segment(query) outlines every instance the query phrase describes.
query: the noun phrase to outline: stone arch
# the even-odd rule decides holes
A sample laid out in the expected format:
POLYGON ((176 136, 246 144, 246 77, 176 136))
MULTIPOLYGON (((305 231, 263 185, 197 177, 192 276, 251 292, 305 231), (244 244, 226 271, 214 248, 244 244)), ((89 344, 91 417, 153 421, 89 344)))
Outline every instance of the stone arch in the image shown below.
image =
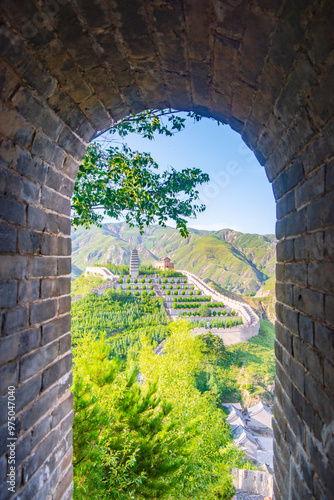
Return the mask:
MULTIPOLYGON (((265 169, 277 202, 277 313, 276 336, 277 375, 275 411, 275 498, 331 498, 333 479, 333 328, 334 324, 333 255, 333 48, 333 1, 298 0, 291 3, 280 0, 196 0, 150 1, 64 0, 26 1, 22 2, 3 1, 0 32, 1 115, 0 124, 1 143, 0 260, 2 278, 0 298, 1 352, 1 400, 6 410, 8 385, 17 387, 16 498, 70 498, 72 489, 71 448, 72 399, 69 390, 71 380, 70 333, 70 199, 78 165, 90 140, 119 117, 148 108, 172 107, 179 110, 191 110, 223 121, 239 132, 265 169)), ((5 476, 7 427, 5 410, 1 419, 1 498, 10 498, 5 476)))

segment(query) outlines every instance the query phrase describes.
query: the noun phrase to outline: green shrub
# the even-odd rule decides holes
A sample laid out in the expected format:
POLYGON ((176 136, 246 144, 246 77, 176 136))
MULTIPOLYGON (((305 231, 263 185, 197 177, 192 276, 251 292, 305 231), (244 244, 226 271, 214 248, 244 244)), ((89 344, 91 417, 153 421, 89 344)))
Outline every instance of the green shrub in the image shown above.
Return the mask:
POLYGON ((192 314, 189 310, 188 315, 189 316, 193 315, 192 314))
POLYGON ((172 308, 175 309, 177 308, 177 304, 175 303, 174 302, 172 308))
POLYGON ((225 317, 226 314, 226 310, 223 310, 222 313, 225 317))
POLYGON ((213 313, 213 316, 216 316, 217 312, 216 314, 216 311, 213 311, 212 315, 213 313))
POLYGON ((141 278, 141 283, 145 283, 145 278, 143 278, 142 280, 141 278))
POLYGON ((171 291, 173 289, 173 285, 170 285, 169 288, 171 291))
POLYGON ((135 291, 134 295, 137 296, 141 295, 140 294, 139 291, 135 291))
POLYGON ((131 296, 132 295, 130 290, 129 292, 128 290, 127 295, 127 296, 131 296))
POLYGON ((127 290, 131 290, 131 286, 129 284, 127 287, 127 290))
POLYGON ((188 286, 184 286, 184 290, 188 290, 188 286))
POLYGON ((221 311, 218 311, 218 316, 221 316, 221 311))
POLYGON ((193 295, 193 292, 191 291, 190 290, 189 295, 193 295))
POLYGON ((185 295, 185 291, 180 292, 183 294, 181 295, 185 295))
POLYGON ((137 286, 135 286, 135 290, 138 290, 139 287, 137 286))
POLYGON ((148 294, 148 293, 145 289, 142 293, 142 296, 147 296, 148 294))
POLYGON ((129 278, 125 281, 128 283, 132 282, 131 281, 129 278))
POLYGON ((154 291, 150 291, 150 296, 154 296, 155 294, 155 292, 154 291))
POLYGON ((197 292, 197 295, 201 295, 201 291, 199 289, 197 292))
POLYGON ((142 288, 142 290, 146 290, 146 285, 143 285, 142 288))
POLYGON ((152 285, 150 285, 150 289, 153 290, 154 288, 154 286, 152 285))
POLYGON ((163 279, 163 283, 168 283, 168 279, 164 278, 166 279, 163 279))
POLYGON ((162 285, 162 288, 164 291, 166 287, 164 286, 166 285, 162 285))
POLYGON ((191 286, 191 290, 194 290, 196 288, 193 286, 191 286))
POLYGON ((236 311, 234 310, 233 309, 231 313, 234 317, 236 315, 236 311))
POLYGON ((187 279, 186 280, 185 278, 184 283, 187 283, 187 279))
POLYGON ((176 289, 174 292, 174 295, 178 295, 178 291, 176 289))
POLYGON ((136 279, 134 279, 134 283, 138 283, 138 280, 136 279))
POLYGON ((152 283, 152 279, 150 279, 149 278, 148 283, 152 283))
POLYGON ((166 295, 170 295, 171 292, 169 291, 171 290, 167 290, 166 295))
POLYGON ((121 277, 118 281, 119 283, 123 283, 123 279, 121 277))
POLYGON ((173 297, 173 302, 176 302, 177 300, 177 298, 175 297, 173 297))

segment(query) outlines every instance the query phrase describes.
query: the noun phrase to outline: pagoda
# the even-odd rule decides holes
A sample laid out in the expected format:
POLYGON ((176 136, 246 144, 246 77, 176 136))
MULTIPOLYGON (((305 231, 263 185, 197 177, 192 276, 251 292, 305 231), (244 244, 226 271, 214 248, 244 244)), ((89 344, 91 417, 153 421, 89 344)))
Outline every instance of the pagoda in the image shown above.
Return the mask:
POLYGON ((130 263, 130 274, 131 278, 136 278, 139 274, 139 264, 138 251, 135 249, 134 248, 131 252, 130 263))

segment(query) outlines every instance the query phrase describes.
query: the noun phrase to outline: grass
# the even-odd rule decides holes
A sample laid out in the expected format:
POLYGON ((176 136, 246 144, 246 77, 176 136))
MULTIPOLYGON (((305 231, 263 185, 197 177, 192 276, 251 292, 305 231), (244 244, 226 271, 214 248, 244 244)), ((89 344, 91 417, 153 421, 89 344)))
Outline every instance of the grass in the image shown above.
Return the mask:
POLYGON ((88 292, 93 288, 105 283, 105 282, 106 281, 101 278, 93 276, 89 276, 85 277, 83 273, 76 279, 71 283, 71 296, 73 297, 82 293, 84 293, 88 292))

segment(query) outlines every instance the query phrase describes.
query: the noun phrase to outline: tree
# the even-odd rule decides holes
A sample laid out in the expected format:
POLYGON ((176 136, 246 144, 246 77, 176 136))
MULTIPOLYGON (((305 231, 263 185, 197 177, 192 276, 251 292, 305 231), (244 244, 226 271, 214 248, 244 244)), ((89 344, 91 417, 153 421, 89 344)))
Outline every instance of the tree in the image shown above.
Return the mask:
POLYGON ((201 316, 206 317, 212 316, 211 315, 211 311, 207 304, 201 304, 200 309, 199 307, 199 312, 201 316))
POLYGON ((131 498, 146 499, 166 498, 168 492, 176 489, 179 478, 179 473, 187 459, 187 450, 196 433, 188 431, 185 425, 180 433, 175 430, 176 422, 173 418, 173 405, 159 397, 156 384, 146 384, 145 388, 137 382, 138 369, 134 366, 123 373, 120 361, 116 358, 110 359, 110 349, 103 334, 99 339, 87 335, 80 338, 74 352, 74 380, 72 389, 74 393, 74 424, 73 457, 75 493, 75 499, 93 498, 126 500, 131 498))
MULTIPOLYGON (((144 227, 156 222, 164 228, 168 219, 174 220, 182 236, 188 237, 187 222, 185 218, 194 218, 199 213, 205 211, 205 205, 195 203, 199 196, 196 186, 209 181, 209 176, 197 168, 187 168, 178 173, 173 167, 159 175, 156 171, 158 166, 149 153, 141 153, 130 149, 126 144, 122 147, 112 146, 105 149, 95 141, 89 147, 80 165, 72 200, 72 224, 76 226, 83 225, 88 228, 91 224, 101 225, 104 216, 116 218, 123 216, 130 226, 137 226, 142 234, 144 227), (101 209, 103 214, 95 211, 101 209)), ((137 132, 144 137, 152 140, 155 133, 171 136, 185 127, 184 119, 171 110, 153 110, 126 117, 113 125, 110 130, 111 135, 117 132, 123 138, 131 132, 137 132)), ((193 113, 187 113, 197 121, 202 117, 193 113)))

